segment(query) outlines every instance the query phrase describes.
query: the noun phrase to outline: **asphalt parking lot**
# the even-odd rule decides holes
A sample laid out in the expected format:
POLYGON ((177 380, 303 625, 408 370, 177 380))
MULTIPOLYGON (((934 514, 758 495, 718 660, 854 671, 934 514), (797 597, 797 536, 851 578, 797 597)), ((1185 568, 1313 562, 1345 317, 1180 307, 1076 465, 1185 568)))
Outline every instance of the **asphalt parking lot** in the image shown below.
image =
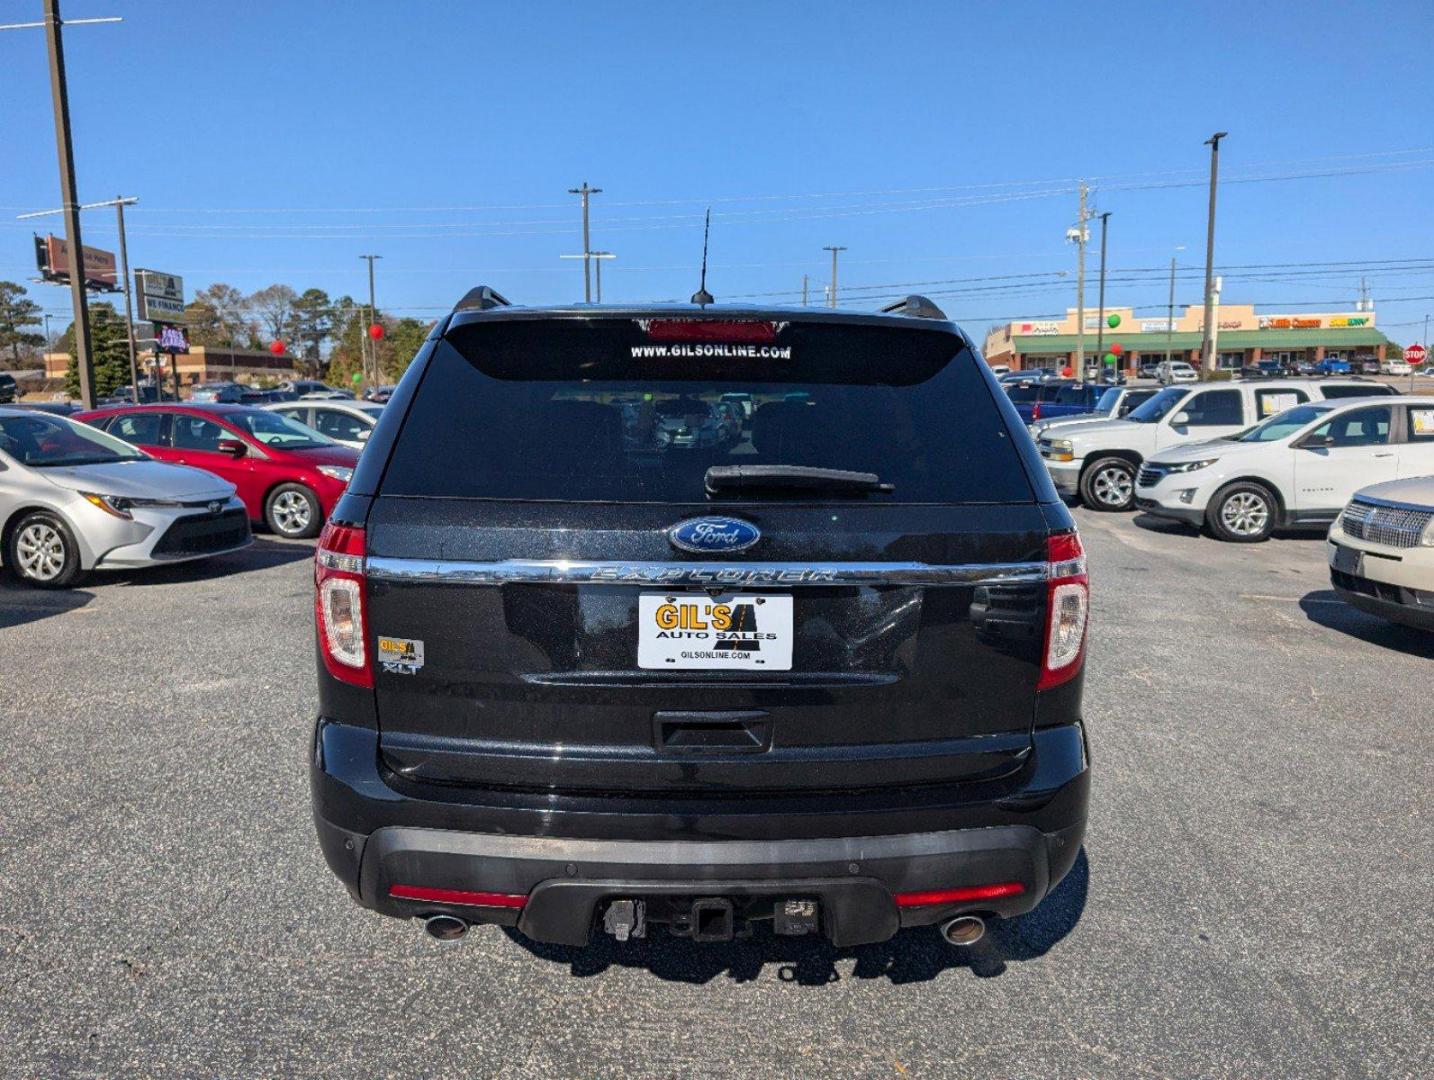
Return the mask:
POLYGON ((839 951, 802 938, 701 946, 669 939, 575 950, 534 946, 494 928, 477 928, 459 947, 436 945, 410 925, 358 910, 322 863, 310 823, 304 756, 314 702, 309 548, 262 539, 246 552, 187 567, 101 578, 70 594, 0 585, 0 1074, 8 1075, 937 1076, 1427 1076, 1433 1048, 1430 790, 1434 790, 1428 701, 1434 640, 1344 607, 1330 591, 1317 535, 1235 548, 1150 519, 1078 514, 1091 557, 1095 619, 1085 701, 1096 773, 1087 851, 1063 886, 1033 915, 1001 927, 971 952, 955 952, 923 930, 884 945, 839 951))

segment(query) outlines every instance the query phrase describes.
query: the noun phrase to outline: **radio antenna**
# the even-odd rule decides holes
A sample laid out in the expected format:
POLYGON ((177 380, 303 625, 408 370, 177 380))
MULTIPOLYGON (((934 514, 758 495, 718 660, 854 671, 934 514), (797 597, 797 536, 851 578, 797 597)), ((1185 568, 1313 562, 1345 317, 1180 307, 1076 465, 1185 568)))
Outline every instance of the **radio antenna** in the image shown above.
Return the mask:
POLYGON ((705 289, 705 279, 707 267, 708 243, 710 232, 710 205, 706 212, 704 228, 704 238, 699 289, 691 298, 692 303, 704 306, 715 302, 714 297, 705 289))

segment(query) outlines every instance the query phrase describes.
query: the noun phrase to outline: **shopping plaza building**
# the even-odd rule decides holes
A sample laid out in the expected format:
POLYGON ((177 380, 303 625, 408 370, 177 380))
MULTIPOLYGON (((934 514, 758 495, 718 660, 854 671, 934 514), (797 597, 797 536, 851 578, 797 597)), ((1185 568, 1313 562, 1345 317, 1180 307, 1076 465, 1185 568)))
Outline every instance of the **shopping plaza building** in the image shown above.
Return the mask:
MULTIPOLYGON (((1376 327, 1373 310, 1320 314, 1257 314, 1253 305, 1222 305, 1217 309, 1216 348, 1221 368, 1237 368, 1263 359, 1295 363, 1333 358, 1355 361, 1370 359, 1383 361, 1390 342, 1376 327)), ((1114 330, 1104 324, 1097 309, 1085 309, 1084 350, 1087 365, 1097 363, 1098 334, 1104 333, 1099 348, 1108 353, 1113 344, 1120 344, 1121 367, 1129 372, 1164 359, 1185 360, 1198 367, 1204 326, 1204 307, 1189 306, 1172 318, 1137 316, 1133 308, 1105 308, 1105 317, 1118 314, 1120 322, 1114 330)), ((1018 369, 1076 367, 1077 347, 1077 309, 1069 309, 1064 319, 1020 320, 993 327, 985 338, 984 352, 988 363, 1018 369)))

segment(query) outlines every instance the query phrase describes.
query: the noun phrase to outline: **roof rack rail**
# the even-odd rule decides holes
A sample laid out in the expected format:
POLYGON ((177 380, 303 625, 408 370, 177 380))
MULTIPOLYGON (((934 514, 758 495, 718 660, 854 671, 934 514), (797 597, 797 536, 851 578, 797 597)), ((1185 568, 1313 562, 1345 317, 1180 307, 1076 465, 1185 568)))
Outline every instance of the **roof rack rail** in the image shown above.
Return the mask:
POLYGON ((465 294, 454 308, 455 312, 461 311, 488 310, 500 307, 511 306, 511 302, 487 285, 472 288, 465 294))
POLYGON ((945 313, 927 297, 917 294, 911 294, 901 300, 881 308, 881 312, 887 314, 899 314, 913 317, 947 320, 945 313))

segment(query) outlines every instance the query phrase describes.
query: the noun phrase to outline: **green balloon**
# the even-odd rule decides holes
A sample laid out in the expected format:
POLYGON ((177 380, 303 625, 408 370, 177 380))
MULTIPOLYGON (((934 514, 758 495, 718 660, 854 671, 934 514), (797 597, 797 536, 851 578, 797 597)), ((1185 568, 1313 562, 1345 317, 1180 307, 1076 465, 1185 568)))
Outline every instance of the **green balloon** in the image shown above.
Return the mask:
POLYGON ((352 382, 356 384, 360 383, 363 379, 359 373, 354 373, 352 377, 352 382))
POLYGON ((1113 353, 1106 353, 1104 357, 1104 363, 1108 366, 1115 366, 1117 363, 1117 356, 1113 353))
POLYGON ((1113 313, 1107 318, 1107 323, 1110 328, 1115 328, 1119 326, 1121 322, 1121 317, 1117 314, 1113 313))

